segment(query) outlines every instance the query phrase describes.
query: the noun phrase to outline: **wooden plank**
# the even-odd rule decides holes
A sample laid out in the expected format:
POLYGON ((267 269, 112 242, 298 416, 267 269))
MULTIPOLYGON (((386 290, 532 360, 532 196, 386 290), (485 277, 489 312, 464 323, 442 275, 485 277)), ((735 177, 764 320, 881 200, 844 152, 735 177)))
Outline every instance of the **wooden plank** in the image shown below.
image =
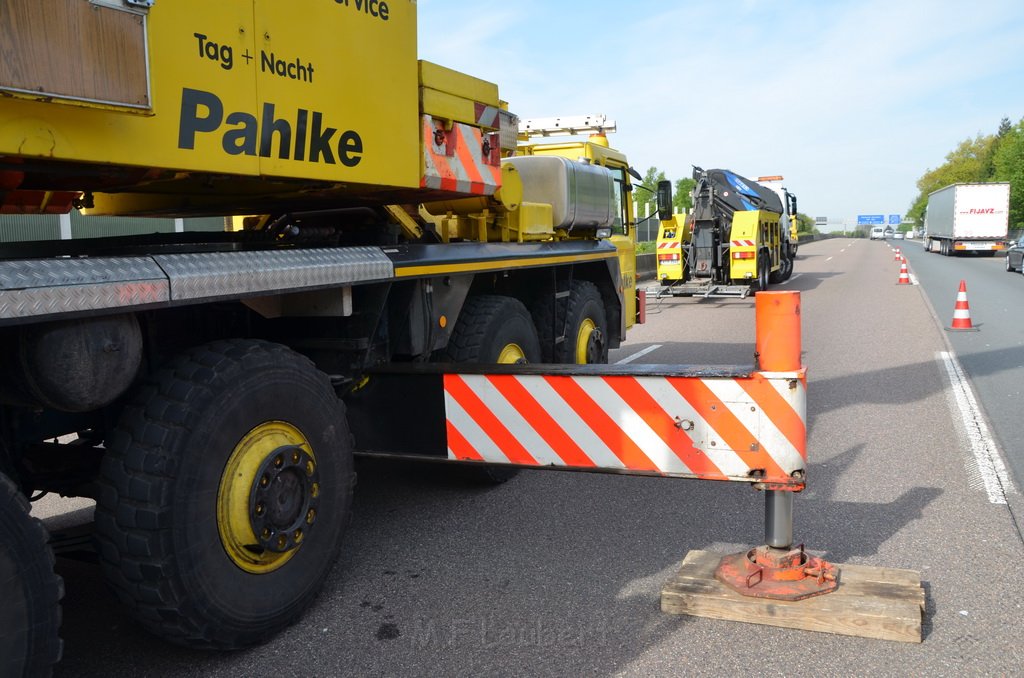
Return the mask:
POLYGON ((723 554, 695 550, 688 553, 678 572, 662 589, 661 605, 664 612, 840 634, 905 642, 921 642, 921 626, 925 597, 918 572, 854 565, 840 565, 839 587, 832 593, 799 601, 780 601, 743 596, 715 579, 714 572, 723 554))
POLYGON ((0 60, 0 87, 79 100, 144 107, 149 105, 145 23, 144 17, 135 12, 90 3, 86 0, 4 0, 0 5, 0 40, 4 58, 0 60))

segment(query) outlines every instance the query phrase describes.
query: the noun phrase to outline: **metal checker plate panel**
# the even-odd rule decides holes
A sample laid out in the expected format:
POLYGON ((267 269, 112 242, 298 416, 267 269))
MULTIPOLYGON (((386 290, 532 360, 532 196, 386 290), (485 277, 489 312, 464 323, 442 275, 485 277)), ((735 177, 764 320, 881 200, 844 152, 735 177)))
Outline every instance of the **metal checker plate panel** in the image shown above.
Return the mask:
POLYGON ((348 247, 332 249, 259 252, 203 253, 157 255, 152 258, 161 265, 170 280, 171 299, 176 301, 253 294, 273 291, 306 289, 393 278, 394 270, 390 259, 375 247, 348 247))
POLYGON ((164 302, 169 300, 169 287, 164 272, 148 257, 63 259, 16 261, 0 261, 0 319, 14 319, 63 313, 135 306, 164 302))

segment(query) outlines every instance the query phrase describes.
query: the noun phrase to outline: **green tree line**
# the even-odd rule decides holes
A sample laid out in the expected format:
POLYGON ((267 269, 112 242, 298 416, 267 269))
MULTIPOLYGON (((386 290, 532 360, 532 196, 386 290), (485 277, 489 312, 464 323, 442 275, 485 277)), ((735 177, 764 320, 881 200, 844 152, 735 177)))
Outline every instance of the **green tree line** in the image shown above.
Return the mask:
POLYGON ((1005 116, 1000 122, 996 133, 987 135, 979 134, 975 137, 966 139, 945 157, 945 163, 936 168, 927 170, 916 183, 919 193, 908 209, 907 215, 921 225, 930 193, 954 183, 1005 181, 1010 183, 1010 198, 1009 225, 1011 229, 1024 229, 1024 117, 1014 125, 1005 116))
MULTIPOLYGON (((639 189, 634 191, 634 199, 638 206, 639 214, 643 214, 645 206, 649 215, 656 210, 656 192, 658 183, 667 179, 665 173, 657 168, 652 166, 647 169, 641 182, 639 189)), ((673 206, 676 212, 692 209, 692 199, 690 193, 695 184, 693 178, 686 178, 673 181, 673 206)))

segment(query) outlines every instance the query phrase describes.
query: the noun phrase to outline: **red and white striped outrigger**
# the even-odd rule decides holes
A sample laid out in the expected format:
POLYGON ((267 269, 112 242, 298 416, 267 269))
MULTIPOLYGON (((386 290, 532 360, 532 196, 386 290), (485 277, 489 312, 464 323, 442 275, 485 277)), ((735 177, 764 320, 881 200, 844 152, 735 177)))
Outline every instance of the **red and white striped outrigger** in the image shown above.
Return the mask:
POLYGON ((706 367, 675 365, 484 365, 420 364, 389 367, 371 375, 367 388, 348 399, 357 447, 363 454, 477 464, 745 482, 766 491, 766 546, 724 558, 718 577, 744 594, 792 600, 828 592, 836 587, 835 568, 792 547, 792 495, 804 488, 806 480, 806 371, 800 362, 799 292, 760 292, 755 297, 757 318, 756 365, 745 367, 706 367), (404 425, 394 426, 386 440, 366 438, 359 422, 401 402, 414 402, 404 425))
POLYGON ((771 373, 725 368, 713 373, 701 368, 647 373, 625 367, 621 369, 599 368, 596 374, 444 374, 444 390, 448 458, 455 460, 718 480, 760 481, 802 488, 806 464, 805 433, 805 370, 771 373))

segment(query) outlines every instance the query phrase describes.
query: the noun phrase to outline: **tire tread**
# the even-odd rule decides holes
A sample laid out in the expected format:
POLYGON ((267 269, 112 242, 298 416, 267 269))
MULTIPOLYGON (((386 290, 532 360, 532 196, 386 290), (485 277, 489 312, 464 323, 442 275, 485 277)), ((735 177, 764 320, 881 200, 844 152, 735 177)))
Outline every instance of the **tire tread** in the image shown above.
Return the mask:
MULTIPOLYGON (((3 521, 4 542, 0 547, 14 558, 23 558, 17 569, 22 576, 33 632, 29 633, 25 657, 18 659, 25 676, 48 676, 63 654, 63 642, 59 635, 62 616, 60 603, 64 595, 64 581, 55 571, 55 558, 49 543, 49 533, 41 521, 31 515, 31 504, 7 475, 0 473, 0 515, 3 521)), ((9 675, 11 668, 7 663, 17 658, 0 656, 0 675, 9 675)), ((0 629, 1 633, 11 629, 0 629)))
MULTIPOLYGON (((232 649, 263 642, 280 629, 270 629, 255 639, 197 623, 194 618, 182 612, 183 602, 189 600, 189 594, 174 575, 177 570, 172 554, 172 481, 177 477, 179 460, 162 450, 175 433, 186 431, 186 414, 211 401, 215 394, 210 385, 222 379, 224 374, 241 365, 242 369, 264 364, 269 355, 278 364, 290 363, 313 369, 330 389, 330 381, 306 358, 281 345, 259 340, 223 340, 190 349, 159 370, 125 408, 102 462, 95 516, 97 549, 106 577, 121 600, 150 631, 171 642, 198 648, 232 649)), ((302 613, 301 607, 283 625, 292 625, 302 613)))

